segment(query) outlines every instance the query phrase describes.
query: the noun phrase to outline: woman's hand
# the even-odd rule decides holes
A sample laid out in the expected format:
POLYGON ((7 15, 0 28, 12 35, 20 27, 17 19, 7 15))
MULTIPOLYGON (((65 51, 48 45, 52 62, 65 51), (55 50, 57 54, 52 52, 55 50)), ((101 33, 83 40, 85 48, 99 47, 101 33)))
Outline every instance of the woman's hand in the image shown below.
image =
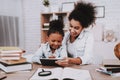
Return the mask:
POLYGON ((79 58, 63 58, 65 59, 56 61, 57 64, 61 66, 65 66, 63 67, 67 66, 70 66, 74 64, 78 65, 82 63, 82 60, 79 58))
POLYGON ((57 64, 61 66, 65 66, 63 67, 67 66, 70 66, 70 58, 64 58, 64 59, 56 61, 57 64))

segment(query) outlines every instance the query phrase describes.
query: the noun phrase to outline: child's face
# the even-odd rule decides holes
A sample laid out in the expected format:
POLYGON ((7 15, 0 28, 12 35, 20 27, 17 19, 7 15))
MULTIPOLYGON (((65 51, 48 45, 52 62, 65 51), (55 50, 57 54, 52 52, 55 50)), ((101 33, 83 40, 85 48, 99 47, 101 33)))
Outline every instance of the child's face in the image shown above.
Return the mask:
POLYGON ((63 36, 58 33, 51 33, 48 38, 48 43, 49 43, 51 48, 53 49, 57 49, 61 46, 63 38, 63 36))

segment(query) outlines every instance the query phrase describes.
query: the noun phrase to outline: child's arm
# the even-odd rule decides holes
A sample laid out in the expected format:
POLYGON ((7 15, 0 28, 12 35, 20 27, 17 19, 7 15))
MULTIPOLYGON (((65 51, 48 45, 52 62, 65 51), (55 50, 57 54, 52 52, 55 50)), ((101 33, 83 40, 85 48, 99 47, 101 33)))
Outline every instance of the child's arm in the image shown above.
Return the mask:
POLYGON ((40 59, 42 57, 43 53, 42 47, 40 47, 35 53, 33 57, 32 58, 32 62, 36 62, 41 64, 40 59))

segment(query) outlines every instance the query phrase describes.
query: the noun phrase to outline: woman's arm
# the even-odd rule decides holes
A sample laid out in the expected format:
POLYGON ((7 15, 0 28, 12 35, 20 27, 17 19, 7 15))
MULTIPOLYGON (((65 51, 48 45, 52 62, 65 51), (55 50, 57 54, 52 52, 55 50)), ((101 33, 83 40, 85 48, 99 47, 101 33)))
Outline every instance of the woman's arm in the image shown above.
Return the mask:
POLYGON ((70 66, 74 64, 79 65, 83 62, 82 61, 80 58, 65 58, 62 60, 56 61, 57 64, 61 66, 70 66))
POLYGON ((93 63, 93 52, 94 40, 93 35, 90 33, 86 35, 89 37, 87 38, 85 46, 84 55, 80 57, 82 61, 82 64, 88 64, 93 63))
POLYGON ((67 52, 66 45, 62 44, 62 48, 60 52, 60 58, 63 58, 68 57, 67 52))

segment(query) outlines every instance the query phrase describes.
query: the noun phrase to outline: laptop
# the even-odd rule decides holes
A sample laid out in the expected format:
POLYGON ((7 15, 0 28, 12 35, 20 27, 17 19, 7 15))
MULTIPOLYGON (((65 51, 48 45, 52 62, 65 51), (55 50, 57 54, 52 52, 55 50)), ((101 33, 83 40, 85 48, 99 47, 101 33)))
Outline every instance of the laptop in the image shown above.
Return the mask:
POLYGON ((54 62, 58 60, 63 60, 61 59, 49 59, 44 58, 40 59, 41 64, 44 66, 61 66, 57 64, 54 62))

